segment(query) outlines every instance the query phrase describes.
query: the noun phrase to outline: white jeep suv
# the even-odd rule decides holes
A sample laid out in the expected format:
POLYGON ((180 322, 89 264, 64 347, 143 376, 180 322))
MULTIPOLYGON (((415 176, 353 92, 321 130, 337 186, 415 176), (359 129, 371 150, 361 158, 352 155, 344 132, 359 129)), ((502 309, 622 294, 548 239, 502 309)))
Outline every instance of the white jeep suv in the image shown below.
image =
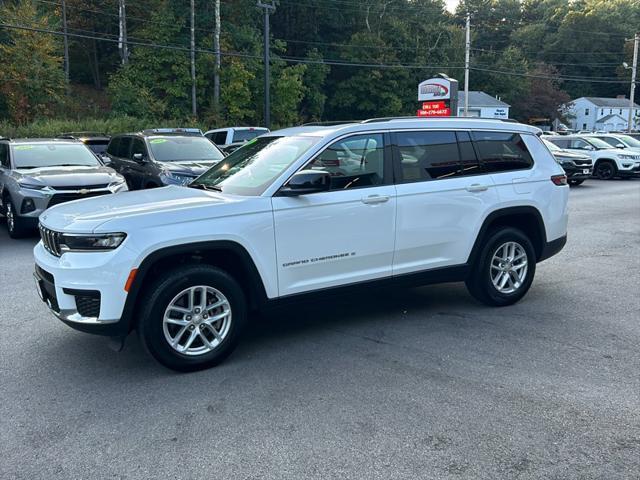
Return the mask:
POLYGON ((213 366, 226 357, 236 346, 249 312, 309 295, 350 288, 465 281, 472 296, 495 307, 513 304, 522 298, 531 286, 537 263, 560 251, 566 242, 568 189, 566 176, 533 127, 504 121, 454 118, 430 119, 374 119, 360 123, 293 128, 269 133, 247 143, 194 181, 189 188, 173 186, 63 204, 48 210, 40 219, 42 240, 34 249, 38 292, 59 320, 76 329, 122 339, 136 328, 145 348, 161 363, 176 370, 187 371, 213 366))

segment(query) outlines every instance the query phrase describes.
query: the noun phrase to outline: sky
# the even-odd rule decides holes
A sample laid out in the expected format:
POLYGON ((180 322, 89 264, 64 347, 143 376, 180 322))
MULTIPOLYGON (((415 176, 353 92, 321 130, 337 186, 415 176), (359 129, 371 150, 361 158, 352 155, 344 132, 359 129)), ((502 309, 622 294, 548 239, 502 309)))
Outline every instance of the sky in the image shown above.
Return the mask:
POLYGON ((445 0, 446 5, 447 9, 451 12, 454 12, 457 5, 458 5, 459 1, 460 0, 445 0))

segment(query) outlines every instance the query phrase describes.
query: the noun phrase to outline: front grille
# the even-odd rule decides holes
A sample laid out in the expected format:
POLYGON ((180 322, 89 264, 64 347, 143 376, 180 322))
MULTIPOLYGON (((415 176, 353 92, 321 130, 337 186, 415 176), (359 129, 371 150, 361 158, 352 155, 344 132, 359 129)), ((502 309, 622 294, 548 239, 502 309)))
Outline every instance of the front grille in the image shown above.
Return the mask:
POLYGON ((61 246, 60 248, 62 233, 51 230, 47 228, 40 224, 39 229, 42 241, 45 249, 50 253, 55 256, 59 257, 62 255, 61 246))
POLYGON ((75 295, 76 308, 79 314, 85 317, 98 318, 100 314, 100 292, 96 291, 86 291, 86 294, 80 295, 75 295))
POLYGON ((591 159, 583 159, 585 160, 580 159, 576 159, 575 161, 574 159, 574 163, 579 166, 592 166, 592 162, 591 159))
POLYGON ((48 205, 48 208, 53 206, 70 201, 75 200, 87 198, 108 194, 111 192, 89 192, 84 194, 76 193, 55 194, 51 199, 48 205))
POLYGON ((102 189, 107 188, 109 184, 96 184, 92 185, 69 186, 55 186, 50 188, 60 191, 68 191, 87 190, 102 189))

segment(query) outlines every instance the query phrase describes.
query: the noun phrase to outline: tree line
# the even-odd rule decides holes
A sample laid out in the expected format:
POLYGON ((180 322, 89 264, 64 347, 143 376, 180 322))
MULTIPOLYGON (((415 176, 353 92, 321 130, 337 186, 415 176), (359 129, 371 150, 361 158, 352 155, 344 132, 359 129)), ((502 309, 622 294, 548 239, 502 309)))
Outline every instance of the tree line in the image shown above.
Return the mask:
MULTIPOLYGON (((447 12, 443 0, 279 0, 271 17, 271 116, 275 126, 287 126, 307 121, 357 119, 377 116, 410 115, 417 109, 416 88, 419 82, 440 72, 462 81, 465 49, 465 17, 470 13, 472 37, 470 89, 484 91, 512 105, 511 115, 523 121, 533 117, 557 117, 557 105, 580 96, 614 96, 628 93, 630 74, 621 64, 631 60, 632 44, 628 42, 640 25, 640 1, 628 0, 462 0, 454 13, 447 12)), ((69 83, 64 78, 62 0, 4 0, 0 6, 0 118, 17 125, 48 118, 95 119, 124 116, 158 122, 168 119, 199 122, 212 127, 263 122, 263 17, 254 0, 195 0, 196 88, 199 118, 191 118, 190 0, 140 0, 126 2, 126 22, 129 56, 124 65, 119 50, 119 0, 65 0, 69 51, 69 83), (216 68, 214 33, 216 2, 220 9, 220 69, 216 68), (214 101, 214 72, 220 76, 220 102, 214 101)))

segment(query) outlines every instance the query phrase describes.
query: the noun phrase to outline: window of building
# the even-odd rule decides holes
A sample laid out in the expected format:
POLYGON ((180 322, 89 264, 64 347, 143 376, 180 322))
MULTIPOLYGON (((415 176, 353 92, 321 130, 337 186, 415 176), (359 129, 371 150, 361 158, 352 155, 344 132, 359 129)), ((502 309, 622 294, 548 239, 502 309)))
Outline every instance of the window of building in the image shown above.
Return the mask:
POLYGON ((586 130, 587 129, 587 125, 588 124, 584 123, 582 125, 582 130, 586 130))
POLYGON ((590 109, 589 108, 585 108, 585 116, 588 116, 590 112, 590 109))

